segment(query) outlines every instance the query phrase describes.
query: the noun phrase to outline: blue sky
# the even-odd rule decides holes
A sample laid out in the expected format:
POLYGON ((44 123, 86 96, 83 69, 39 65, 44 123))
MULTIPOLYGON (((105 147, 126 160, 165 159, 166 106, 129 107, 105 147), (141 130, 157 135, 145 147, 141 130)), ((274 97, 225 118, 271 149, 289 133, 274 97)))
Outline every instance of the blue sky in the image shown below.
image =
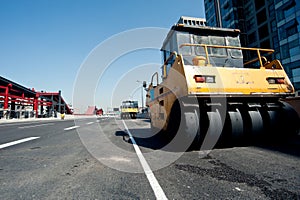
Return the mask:
MULTIPOLYGON (((0 0, 0 75, 23 85, 37 90, 54 91, 62 90, 63 96, 68 103, 72 103, 72 93, 75 80, 81 67, 90 54, 97 46, 115 35, 135 28, 152 27, 170 28, 182 16, 205 17, 204 12, 203 0, 151 0, 146 1, 140 0, 111 0, 107 1, 93 0, 0 0)), ((157 50, 146 50, 139 53, 132 53, 122 57, 112 64, 118 65, 130 71, 130 67, 139 66, 145 63, 161 63, 160 55, 157 50)), ((108 99, 104 100, 105 93, 116 87, 111 84, 100 81, 95 94, 95 104, 99 107, 107 108, 111 106, 108 99)), ((133 90, 126 93, 133 98, 140 98, 138 83, 133 90)), ((141 74, 151 76, 150 71, 147 75, 139 70, 135 77, 130 78, 133 83, 142 78, 141 74)), ((107 79, 114 79, 108 74, 107 79)))

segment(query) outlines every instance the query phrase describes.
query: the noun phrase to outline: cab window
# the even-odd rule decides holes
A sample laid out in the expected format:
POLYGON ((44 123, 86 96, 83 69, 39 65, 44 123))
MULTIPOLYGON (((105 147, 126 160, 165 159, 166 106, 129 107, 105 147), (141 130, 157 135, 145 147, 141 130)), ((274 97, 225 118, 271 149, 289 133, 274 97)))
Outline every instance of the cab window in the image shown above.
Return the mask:
MULTIPOLYGON (((229 46, 240 47, 240 42, 238 37, 226 37, 226 42, 228 47, 229 46)), ((232 57, 235 58, 242 58, 243 54, 242 56, 242 51, 237 49, 230 49, 228 50, 232 57)))
POLYGON ((191 42, 190 35, 189 33, 185 33, 181 32, 183 33, 178 33, 177 35, 178 45, 180 48, 179 47, 178 53, 184 55, 191 55, 192 52, 191 47, 192 46, 182 46, 181 48, 180 45, 188 43, 189 45, 191 42))
MULTIPOLYGON (((209 36, 209 41, 211 45, 225 46, 225 39, 224 37, 214 36, 209 36)), ((227 56, 227 53, 226 48, 211 48, 210 47, 212 56, 218 56, 216 57, 220 56, 222 57, 227 56)))
MULTIPOLYGON (((209 44, 209 40, 207 36, 200 36, 194 35, 194 43, 197 44, 207 44, 207 45, 209 44)), ((201 46, 195 46, 195 54, 198 55, 205 55, 205 48, 201 46)), ((208 53, 210 53, 209 51, 208 53)))

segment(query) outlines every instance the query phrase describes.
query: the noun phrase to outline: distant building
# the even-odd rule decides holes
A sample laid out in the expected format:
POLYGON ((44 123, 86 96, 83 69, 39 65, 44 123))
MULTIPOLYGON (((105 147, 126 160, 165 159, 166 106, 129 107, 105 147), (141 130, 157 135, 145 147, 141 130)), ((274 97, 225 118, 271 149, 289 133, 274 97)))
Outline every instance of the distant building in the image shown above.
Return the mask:
POLYGON ((97 106, 88 106, 87 111, 86 109, 85 115, 95 115, 97 110, 96 107, 97 106))
POLYGON ((241 40, 242 46, 252 47, 271 48, 275 50, 275 54, 273 56, 281 61, 295 88, 300 93, 300 32, 300 2, 295 0, 204 0, 207 23, 208 26, 218 26, 219 23, 225 28, 241 29, 241 40), (218 13, 217 1, 220 5, 220 16, 218 13))
POLYGON ((103 115, 103 109, 101 108, 99 109, 97 109, 96 114, 97 115, 103 115))

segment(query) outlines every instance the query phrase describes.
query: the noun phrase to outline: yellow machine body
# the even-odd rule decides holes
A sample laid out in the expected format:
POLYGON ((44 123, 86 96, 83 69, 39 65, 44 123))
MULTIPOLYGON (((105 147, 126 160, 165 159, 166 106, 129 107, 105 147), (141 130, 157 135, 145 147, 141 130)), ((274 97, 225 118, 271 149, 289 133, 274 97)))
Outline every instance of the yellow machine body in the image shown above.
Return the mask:
POLYGON ((138 113, 138 108, 121 108, 121 112, 124 113, 138 113))
POLYGON ((168 75, 164 74, 164 81, 154 87, 152 83, 148 89, 147 102, 150 108, 152 124, 155 127, 161 129, 166 128, 166 121, 171 110, 173 104, 177 98, 190 95, 194 95, 200 98, 223 97, 265 98, 276 98, 285 97, 290 95, 294 95, 294 89, 288 77, 279 61, 275 60, 268 64, 257 69, 221 67, 186 65, 184 63, 181 55, 177 55, 174 63, 168 75), (196 82, 196 76, 203 77, 208 76, 214 79, 213 83, 196 82), (283 83, 269 83, 270 78, 277 80, 284 80, 283 83), (276 68, 272 69, 273 64, 275 64, 276 68))
MULTIPOLYGON (((224 98, 227 104, 249 104, 254 103, 259 104, 254 112, 261 113, 266 106, 264 104, 279 102, 279 99, 294 96, 294 89, 284 69, 279 60, 272 60, 270 55, 274 52, 270 49, 240 47, 239 36, 239 30, 214 28, 205 26, 202 19, 194 18, 187 18, 182 17, 177 24, 173 26, 164 43, 162 49, 164 63, 162 67, 161 80, 157 71, 152 77, 151 82, 147 88, 146 103, 150 110, 151 122, 151 127, 160 130, 166 130, 172 126, 183 120, 172 117, 172 109, 176 111, 174 108, 175 103, 180 99, 191 97, 196 98, 200 105, 192 105, 192 107, 200 107, 210 103, 212 98, 224 98), (246 60, 247 55, 252 55, 251 59, 246 60)), ((238 111, 238 105, 233 111, 237 110, 237 114, 227 113, 227 117, 231 123, 231 129, 234 130, 234 121, 238 121, 244 114, 238 111)), ((253 127, 256 121, 266 122, 263 115, 258 117, 254 116, 252 107, 248 105, 250 112, 249 117, 253 127)), ((248 127, 238 129, 234 132, 246 132, 248 127)), ((239 124, 246 124, 245 120, 240 120, 237 125, 243 127, 239 124)), ((265 129, 265 125, 261 125, 261 128, 254 127, 253 129, 265 129)), ((273 115, 269 110, 268 112, 271 120, 273 115)), ((196 122, 194 126, 200 126, 196 122)), ((207 123, 212 125, 212 121, 207 123)))

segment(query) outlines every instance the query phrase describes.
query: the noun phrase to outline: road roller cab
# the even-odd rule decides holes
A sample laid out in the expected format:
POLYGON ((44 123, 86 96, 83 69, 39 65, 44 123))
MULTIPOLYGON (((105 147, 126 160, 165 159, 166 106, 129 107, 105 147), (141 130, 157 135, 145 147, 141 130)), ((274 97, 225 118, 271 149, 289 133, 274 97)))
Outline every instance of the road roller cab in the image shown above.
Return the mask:
POLYGON ((181 17, 177 24, 172 27, 165 40, 161 49, 164 63, 160 77, 157 71, 152 77, 151 82, 147 88, 146 103, 150 109, 151 125, 154 130, 164 130, 175 135, 178 131, 182 132, 198 141, 202 140, 208 135, 217 133, 217 140, 222 133, 230 134, 229 138, 241 138, 247 135, 257 135, 263 133, 271 133, 284 126, 286 131, 295 132, 297 128, 298 117, 290 106, 278 100, 294 95, 294 89, 279 60, 272 60, 273 49, 251 48, 241 47, 239 37, 240 31, 236 29, 230 29, 210 27, 205 25, 205 20, 200 18, 181 17))

